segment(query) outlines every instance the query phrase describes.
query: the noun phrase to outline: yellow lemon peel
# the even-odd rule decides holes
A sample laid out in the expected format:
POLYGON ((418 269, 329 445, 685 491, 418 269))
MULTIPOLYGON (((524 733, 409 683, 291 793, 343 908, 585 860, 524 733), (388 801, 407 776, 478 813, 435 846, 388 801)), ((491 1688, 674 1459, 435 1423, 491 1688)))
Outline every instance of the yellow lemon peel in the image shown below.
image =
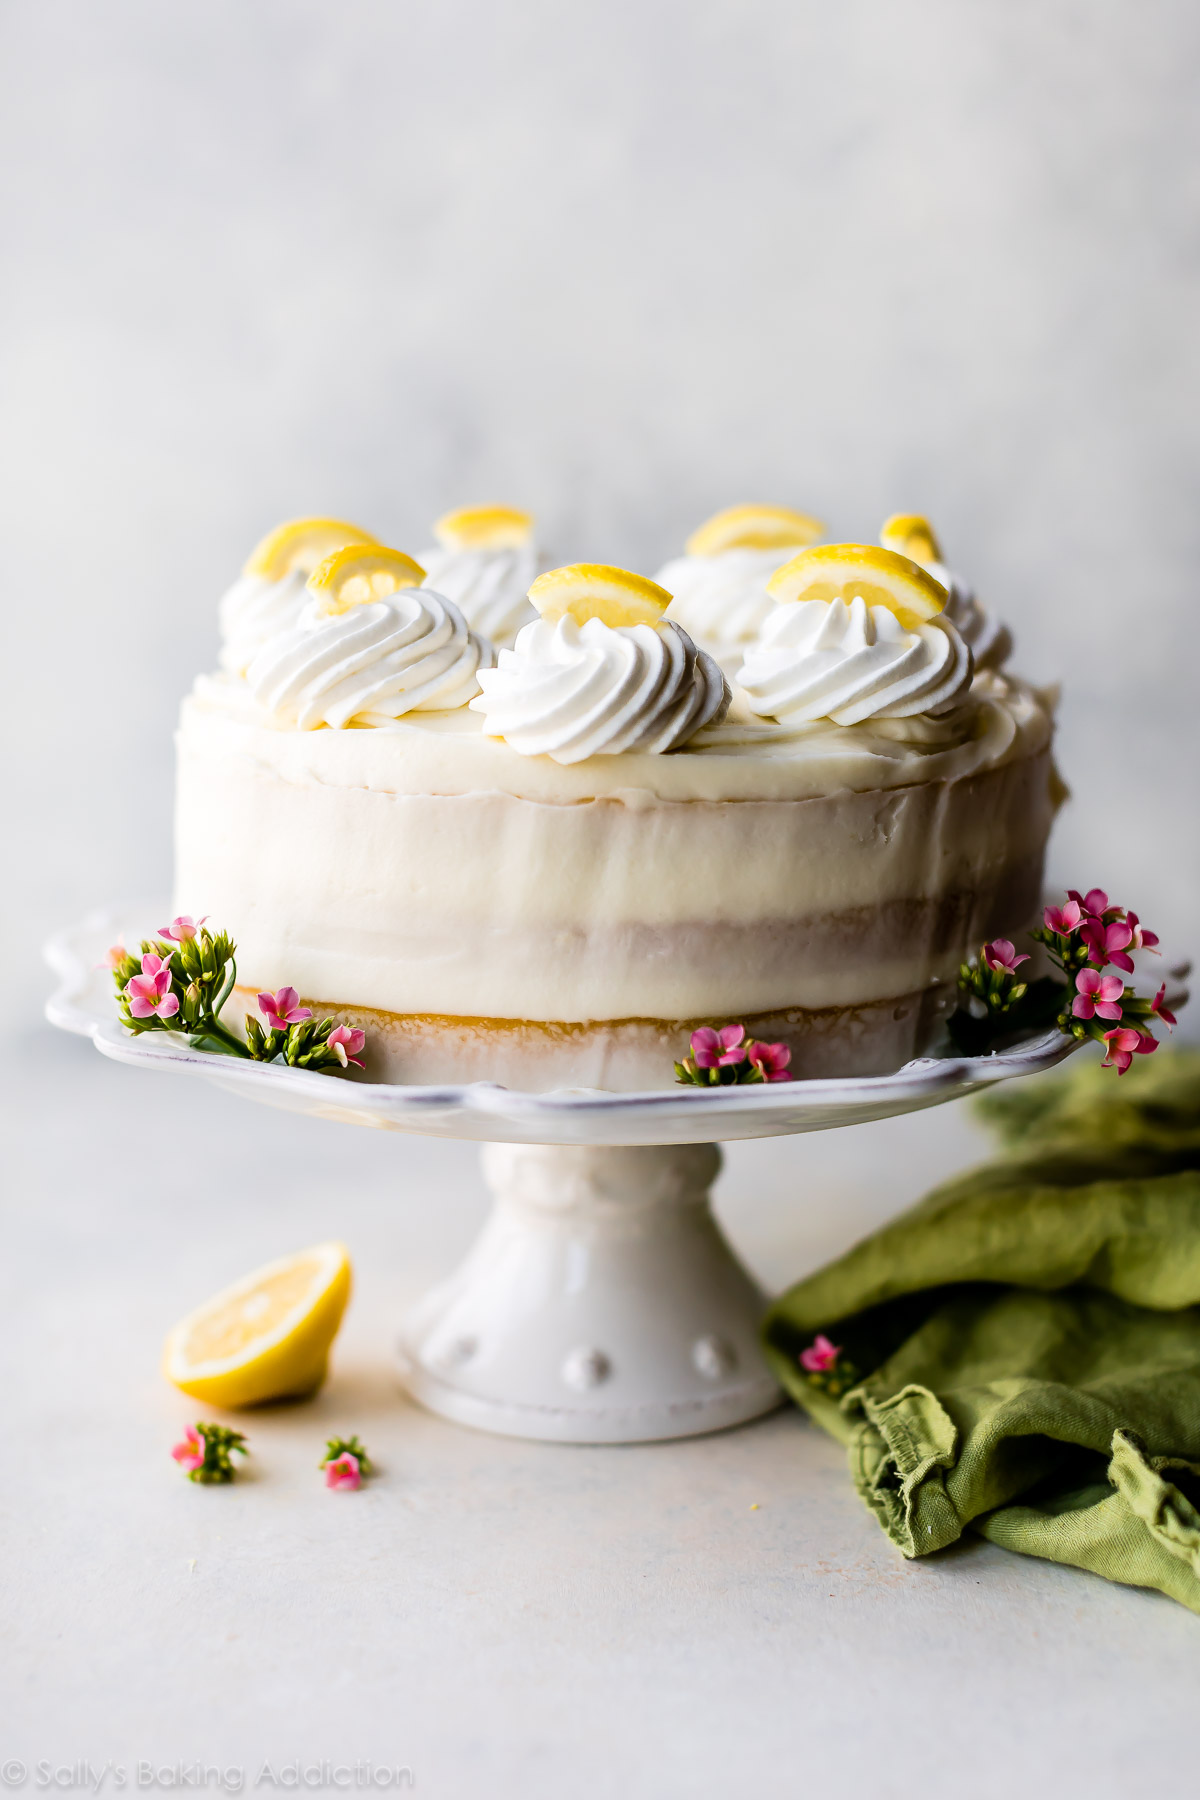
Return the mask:
POLYGON ((516 548, 527 542, 532 534, 534 522, 532 515, 519 509, 493 504, 462 507, 444 514, 434 524, 434 532, 439 544, 446 549, 489 550, 516 548))
POLYGON ((883 547, 923 564, 930 562, 942 563, 943 557, 937 537, 928 519, 921 515, 892 514, 885 522, 880 533, 880 542, 883 547))
POLYGON ((356 606, 386 598, 399 589, 419 585, 425 580, 425 571, 415 560, 403 553, 387 547, 349 545, 326 557, 308 578, 307 589, 321 602, 321 611, 331 615, 341 614, 356 606))
POLYGON ((721 510, 706 521, 688 538, 685 547, 688 554, 699 556, 715 555, 734 548, 772 549, 806 546, 816 542, 826 533, 823 524, 810 516, 788 508, 763 504, 740 504, 721 510))
POLYGON ((182 1391, 208 1404, 233 1409, 273 1400, 305 1396, 315 1391, 325 1378, 329 1351, 350 1295, 353 1276, 347 1251, 341 1243, 324 1243, 281 1259, 244 1276, 183 1319, 168 1335, 164 1353, 164 1374, 182 1391))
POLYGON ((947 591, 915 561, 890 550, 871 545, 841 544, 815 546, 804 550, 771 576, 766 591, 778 602, 840 599, 847 603, 859 596, 870 606, 882 605, 892 612, 903 626, 912 630, 944 609, 947 591))
POLYGON ((244 573, 278 581, 297 569, 309 574, 333 552, 347 545, 372 545, 378 542, 373 535, 348 522, 327 518, 304 518, 282 523, 259 542, 244 565, 244 573))
POLYGON ((569 615, 581 624, 595 618, 610 626, 659 625, 672 597, 665 589, 647 578, 614 566, 580 563, 551 570, 537 578, 529 590, 529 599, 544 619, 552 622, 569 615))

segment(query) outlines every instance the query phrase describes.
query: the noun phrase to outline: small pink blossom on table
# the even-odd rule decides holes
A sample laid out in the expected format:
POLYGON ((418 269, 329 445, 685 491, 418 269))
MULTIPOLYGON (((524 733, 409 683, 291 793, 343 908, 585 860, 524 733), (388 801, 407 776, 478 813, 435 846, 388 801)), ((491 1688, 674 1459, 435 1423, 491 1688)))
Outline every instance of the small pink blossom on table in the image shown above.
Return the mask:
POLYGON ((1081 908, 1076 901, 1070 900, 1063 908, 1047 907, 1044 911, 1044 923, 1046 930, 1061 936, 1070 936, 1079 928, 1083 917, 1081 908))
POLYGON ((299 1007, 297 990, 291 987, 282 987, 277 993, 263 992, 258 995, 258 1003, 260 1010, 274 1029, 285 1031, 292 1025, 308 1020, 313 1016, 311 1009, 299 1007))
POLYGON ((364 1066, 359 1053, 365 1048, 365 1030, 338 1025, 329 1035, 328 1043, 343 1068, 353 1063, 360 1068, 364 1066))
POLYGON ((1125 1026, 1102 1034, 1106 1048, 1106 1055, 1102 1067, 1115 1067, 1119 1076, 1128 1070, 1134 1054, 1151 1055, 1158 1047, 1157 1039, 1125 1026))
POLYGON ((1086 967, 1076 975, 1077 993, 1072 1005, 1072 1011, 1075 1017, 1088 1020, 1094 1016, 1119 1021, 1123 1015, 1120 1003, 1125 984, 1117 977, 1100 975, 1093 967, 1086 967))
POLYGON ((830 1339, 822 1333, 818 1333, 811 1345, 799 1353, 799 1363, 809 1373, 822 1373, 833 1369, 841 1352, 841 1347, 834 1345, 830 1339))
POLYGON ((184 1438, 174 1446, 171 1453, 173 1458, 185 1472, 190 1474, 203 1466, 205 1458, 205 1446, 203 1436, 195 1426, 189 1426, 185 1428, 184 1438))
POLYGON ((159 935, 164 939, 178 943, 188 942, 196 936, 199 929, 206 921, 207 914, 198 921, 187 915, 182 915, 175 918, 168 927, 159 928, 159 935))
POLYGON ((749 1061, 760 1073, 765 1083, 792 1080, 790 1071, 791 1049, 784 1043, 764 1043, 753 1040, 748 1051, 749 1061))
POLYGON ((1014 944, 1010 940, 998 939, 983 946, 982 954, 984 962, 990 969, 1015 974, 1019 966, 1031 958, 1026 954, 1017 954, 1014 944))
POLYGON ((691 1052, 698 1068, 710 1068, 740 1064, 745 1060, 748 1047, 745 1042, 745 1027, 735 1024, 720 1028, 702 1027, 693 1032, 691 1039, 691 1052))
POLYGON ((359 1489, 362 1478, 359 1457, 347 1451, 332 1459, 324 1465, 326 1481, 326 1485, 329 1489, 350 1491, 359 1489))
POLYGON ((141 961, 141 973, 130 978, 124 990, 129 1000, 129 1011, 134 1018, 145 1018, 153 1016, 163 1019, 173 1016, 179 1009, 179 998, 170 991, 171 976, 168 964, 154 953, 145 953, 141 961))

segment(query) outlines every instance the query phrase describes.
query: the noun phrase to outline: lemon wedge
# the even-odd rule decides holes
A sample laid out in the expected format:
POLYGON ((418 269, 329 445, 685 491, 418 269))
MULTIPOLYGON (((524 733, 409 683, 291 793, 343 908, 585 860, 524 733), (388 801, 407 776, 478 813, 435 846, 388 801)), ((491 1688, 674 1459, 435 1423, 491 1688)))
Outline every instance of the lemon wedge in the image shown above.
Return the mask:
POLYGON ((466 506, 446 513, 436 521, 433 529, 439 545, 454 550, 493 550, 519 547, 528 541, 532 533, 534 521, 532 515, 519 509, 498 505, 466 506))
POLYGON ((610 626, 659 625, 672 597, 665 589, 647 578, 614 566, 580 563, 551 570, 537 578, 529 590, 529 599, 544 619, 554 622, 569 614, 580 624, 595 618, 610 626))
POLYGON ((372 535, 347 522, 328 518, 305 518, 281 524, 260 541, 245 564, 244 573, 279 581, 297 568, 307 574, 334 551, 346 545, 371 545, 378 542, 372 535))
POLYGON ((871 545, 837 544, 804 549, 770 577, 766 591, 778 602, 840 599, 848 603, 858 595, 870 606, 883 605, 909 630, 929 620, 944 608, 947 591, 916 562, 893 551, 871 545))
POLYGON ((761 504, 743 504, 730 507, 713 515, 688 538, 685 548, 689 555, 707 556, 738 548, 770 549, 808 546, 824 536, 825 527, 816 519, 788 508, 761 504))
POLYGON ((925 516, 898 514, 890 515, 881 529, 880 542, 885 548, 924 565, 930 562, 942 563, 943 559, 939 543, 932 527, 925 516))
POLYGON ((325 1243, 273 1262, 228 1287, 181 1321, 170 1333, 165 1346, 164 1373, 182 1391, 209 1404, 234 1409, 272 1400, 305 1396, 315 1391, 325 1378, 329 1350, 338 1329, 351 1289, 351 1267, 346 1249, 341 1243, 325 1243))
POLYGON ((354 606, 382 599, 402 588, 421 585, 425 578, 425 571, 415 560, 403 553, 380 545, 370 546, 348 545, 330 554, 313 570, 306 587, 321 603, 321 611, 331 615, 344 613, 354 606))

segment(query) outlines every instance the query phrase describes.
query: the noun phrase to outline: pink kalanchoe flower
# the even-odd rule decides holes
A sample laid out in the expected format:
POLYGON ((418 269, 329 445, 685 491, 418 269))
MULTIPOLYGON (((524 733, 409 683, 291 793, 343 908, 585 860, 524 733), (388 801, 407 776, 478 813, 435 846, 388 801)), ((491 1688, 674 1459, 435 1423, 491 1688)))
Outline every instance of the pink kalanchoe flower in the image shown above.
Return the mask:
POLYGON ((761 1073, 765 1082, 777 1082, 793 1079, 789 1070, 792 1050, 784 1043, 765 1043, 753 1041, 748 1050, 748 1059, 761 1073))
POLYGON ((1157 1039, 1126 1026, 1102 1034, 1106 1047, 1106 1055, 1102 1067, 1115 1067, 1119 1076, 1128 1070, 1134 1054, 1152 1054, 1158 1047, 1157 1039))
POLYGON ((1083 1019, 1090 1019, 1094 1016, 1119 1021, 1122 1015, 1120 1001, 1124 991, 1124 983, 1117 977, 1101 975, 1089 965, 1076 975, 1077 992, 1072 1007, 1073 1016, 1083 1019))
POLYGON ((1082 921, 1083 915, 1080 905, 1074 900, 1070 900, 1063 908, 1047 907, 1044 912, 1044 925, 1047 930, 1061 936, 1070 936, 1077 930, 1082 921))
POLYGON ((277 1030, 286 1031, 290 1025, 310 1019, 313 1015, 311 1009, 298 1006, 299 995, 293 987, 283 987, 274 994, 263 992, 258 995, 258 1006, 272 1027, 277 1030))
POLYGON ((1109 899, 1104 891, 1097 888, 1088 891, 1084 896, 1076 890, 1068 890, 1068 899, 1079 907, 1084 917, 1102 920, 1104 914, 1110 910, 1109 899))
POLYGON ((1080 934, 1088 948, 1090 962, 1098 968, 1111 963, 1132 974, 1135 965, 1127 952, 1133 937, 1133 931, 1127 922, 1113 921, 1108 924, 1089 918, 1083 925, 1080 934))
POLYGON ((96 964, 97 968, 106 967, 112 970, 117 969, 124 960, 127 954, 125 946, 121 943, 117 943, 109 948, 106 953, 103 962, 96 964))
POLYGON ((361 1485, 362 1478, 359 1458, 348 1450, 325 1464, 326 1486, 331 1489, 352 1491, 358 1489, 361 1485))
POLYGON ((168 927, 159 928, 159 936, 164 939, 178 943, 189 941, 195 937, 199 929, 206 921, 208 914, 197 921, 187 914, 175 918, 168 927))
POLYGON ((1131 931, 1130 949, 1147 949, 1159 955, 1158 947, 1160 940, 1158 935, 1140 926, 1138 915, 1130 910, 1126 915, 1126 921, 1131 931))
POLYGON ((745 1026, 735 1024, 721 1028, 701 1027, 691 1035, 691 1052, 698 1068, 709 1068, 739 1064, 745 1060, 748 1047, 745 1042, 745 1026))
POLYGON ((131 1015, 136 1018, 155 1016, 166 1019, 179 1011, 179 998, 170 991, 171 978, 169 965, 155 954, 148 953, 142 956, 141 973, 130 978, 123 991, 128 998, 131 1015))
POLYGON ((983 960, 988 968, 994 971, 1002 971, 1015 974, 1020 964, 1031 959, 1026 953, 1018 955, 1012 942, 1004 939, 998 939, 984 945, 982 952, 983 960))
POLYGON ((815 1373, 827 1372, 834 1367, 841 1352, 841 1347, 835 1345, 823 1333, 817 1333, 812 1344, 798 1354, 800 1365, 806 1372, 815 1373))
POLYGON ((1160 987, 1150 1006, 1150 1011, 1152 1015, 1162 1020, 1167 1026, 1169 1030, 1173 1028, 1177 1021, 1175 1015, 1164 1006, 1166 987, 1164 982, 1160 987))
POLYGON ((205 1445, 203 1436, 195 1426, 187 1426, 182 1440, 173 1447, 171 1455, 186 1473, 190 1473, 204 1466, 205 1445))
POLYGON ((330 1034, 328 1041, 342 1067, 347 1067, 351 1062, 360 1067, 365 1066, 358 1054, 365 1046, 365 1031, 344 1026, 337 1026, 330 1034))

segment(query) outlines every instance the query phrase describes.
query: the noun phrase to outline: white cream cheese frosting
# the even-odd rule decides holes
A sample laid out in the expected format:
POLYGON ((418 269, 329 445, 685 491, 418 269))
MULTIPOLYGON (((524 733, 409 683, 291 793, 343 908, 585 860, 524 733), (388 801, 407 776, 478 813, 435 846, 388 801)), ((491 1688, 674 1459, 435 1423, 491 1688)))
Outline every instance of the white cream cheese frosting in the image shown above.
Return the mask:
POLYGON ((337 729, 350 725, 383 726, 410 712, 459 708, 480 691, 476 672, 492 660, 491 645, 470 632, 460 611, 451 601, 428 589, 411 587, 331 615, 318 599, 309 599, 293 626, 271 637, 251 663, 245 679, 256 703, 283 725, 307 731, 325 726, 337 729))
POLYGON ((653 579, 673 596, 666 616, 680 624, 699 645, 713 655, 732 678, 736 677, 744 656, 775 608, 765 586, 771 575, 795 555, 795 547, 736 548, 710 555, 685 555, 666 563, 653 579))
POLYGON ((847 604, 843 599, 777 603, 741 668, 740 685, 752 713, 787 724, 825 719, 846 727, 871 719, 899 719, 951 709, 965 698, 972 678, 972 654, 954 625, 942 613, 909 629, 885 605, 870 606, 858 595, 847 604))
POLYGON ((612 626, 595 617, 581 624, 569 614, 553 622, 541 618, 522 629, 513 649, 500 651, 496 668, 479 671, 480 694, 469 706, 484 716, 484 731, 525 756, 547 756, 562 764, 580 763, 590 757, 642 752, 658 755, 679 748, 704 727, 718 722, 729 708, 730 690, 717 664, 676 624, 612 626))
POLYGON ((495 548, 441 546, 422 551, 417 559, 426 571, 425 585, 457 604, 470 629, 491 640, 498 647, 511 647, 519 631, 538 616, 526 595, 539 571, 539 554, 532 540, 518 545, 495 548))
POLYGON ((306 569, 296 568, 276 580, 262 574, 244 573, 225 593, 219 603, 218 616, 221 637, 220 666, 231 674, 243 675, 267 642, 280 633, 294 627, 308 599, 306 569))
POLYGON ((978 600, 975 591, 958 575, 941 562, 925 561, 922 565, 948 591, 944 615, 956 628, 971 650, 976 669, 1000 669, 1012 652, 1013 642, 1009 629, 989 613, 978 600))

